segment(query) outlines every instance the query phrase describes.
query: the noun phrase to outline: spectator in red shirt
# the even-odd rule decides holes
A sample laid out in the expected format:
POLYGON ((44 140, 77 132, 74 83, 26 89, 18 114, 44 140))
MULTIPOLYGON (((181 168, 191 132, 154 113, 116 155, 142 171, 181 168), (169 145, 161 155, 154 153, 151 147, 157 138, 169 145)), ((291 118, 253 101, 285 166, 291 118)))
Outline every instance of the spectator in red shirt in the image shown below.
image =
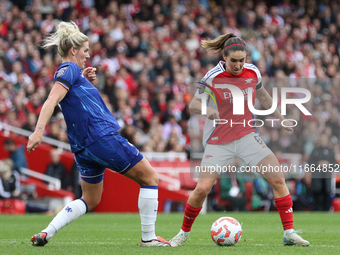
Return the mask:
POLYGON ((39 115, 40 112, 43 104, 42 105, 42 100, 39 95, 38 93, 33 93, 30 100, 26 105, 26 109, 27 107, 28 111, 37 115, 39 115))

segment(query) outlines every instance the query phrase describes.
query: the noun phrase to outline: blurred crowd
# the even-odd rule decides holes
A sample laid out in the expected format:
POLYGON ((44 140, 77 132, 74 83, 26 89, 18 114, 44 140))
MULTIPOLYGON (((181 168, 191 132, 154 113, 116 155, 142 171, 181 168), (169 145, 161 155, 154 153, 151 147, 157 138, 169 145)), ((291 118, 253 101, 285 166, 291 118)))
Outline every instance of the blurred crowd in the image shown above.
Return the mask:
MULTIPOLYGON (((312 98, 305 106, 313 115, 304 115, 296 106, 289 106, 286 117, 299 121, 293 134, 289 134, 278 125, 273 127, 268 124, 258 129, 263 139, 276 154, 289 152, 302 154, 306 163, 315 146, 319 146, 321 132, 327 136, 336 155, 340 153, 339 142, 340 135, 339 96, 340 1, 316 0, 237 1, 179 0, 133 0, 129 1, 59 0, 38 0, 14 1, 2 0, 0 6, 0 120, 14 126, 33 131, 41 108, 53 84, 53 75, 61 61, 55 49, 44 50, 40 46, 43 38, 53 31, 59 21, 73 20, 89 38, 91 59, 86 64, 97 68, 97 78, 94 84, 100 91, 104 100, 122 127, 121 133, 141 151, 156 152, 183 152, 189 150, 190 139, 199 152, 203 125, 201 120, 190 120, 188 107, 195 83, 222 59, 220 54, 204 50, 200 45, 201 39, 212 39, 222 34, 232 32, 246 40, 248 53, 246 62, 256 64, 264 78, 264 85, 271 95, 273 87, 303 87, 311 92, 312 98), (188 125, 188 121, 196 124, 188 125)), ((57 108, 46 130, 46 136, 67 142, 66 126, 61 113, 57 108)))

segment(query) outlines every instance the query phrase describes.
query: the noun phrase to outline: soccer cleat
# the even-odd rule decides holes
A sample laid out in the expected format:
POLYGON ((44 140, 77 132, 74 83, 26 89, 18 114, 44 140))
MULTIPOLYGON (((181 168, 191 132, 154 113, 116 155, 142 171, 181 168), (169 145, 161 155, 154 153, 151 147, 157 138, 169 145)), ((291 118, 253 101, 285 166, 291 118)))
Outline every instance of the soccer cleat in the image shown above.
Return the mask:
POLYGON ((294 229, 290 229, 284 231, 283 241, 284 245, 292 245, 308 247, 310 243, 306 240, 305 240, 297 234, 303 232, 300 230, 295 231, 294 229))
POLYGON ((142 247, 159 247, 170 246, 170 243, 163 238, 158 236, 155 238, 157 239, 153 239, 149 241, 145 241, 141 240, 140 245, 142 247))
POLYGON ((174 237, 170 240, 170 245, 173 247, 180 246, 184 245, 183 244, 188 238, 190 232, 184 232, 183 230, 179 230, 181 231, 174 237))
POLYGON ((48 233, 43 232, 41 233, 35 234, 31 239, 32 245, 35 246, 43 246, 47 244, 48 242, 46 238, 47 234, 48 233))

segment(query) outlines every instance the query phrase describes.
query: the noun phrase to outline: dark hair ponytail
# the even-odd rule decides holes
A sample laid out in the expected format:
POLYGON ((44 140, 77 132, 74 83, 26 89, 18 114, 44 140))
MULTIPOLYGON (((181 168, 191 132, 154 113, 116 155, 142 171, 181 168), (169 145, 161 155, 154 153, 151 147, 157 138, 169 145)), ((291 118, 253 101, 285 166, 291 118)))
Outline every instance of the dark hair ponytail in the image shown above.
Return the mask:
POLYGON ((245 41, 241 38, 237 37, 234 33, 227 33, 229 34, 222 35, 212 40, 203 40, 201 43, 202 47, 207 49, 208 50, 212 50, 218 52, 222 51, 226 57, 228 55, 229 51, 237 51, 239 50, 244 51, 246 50, 246 46, 245 41))

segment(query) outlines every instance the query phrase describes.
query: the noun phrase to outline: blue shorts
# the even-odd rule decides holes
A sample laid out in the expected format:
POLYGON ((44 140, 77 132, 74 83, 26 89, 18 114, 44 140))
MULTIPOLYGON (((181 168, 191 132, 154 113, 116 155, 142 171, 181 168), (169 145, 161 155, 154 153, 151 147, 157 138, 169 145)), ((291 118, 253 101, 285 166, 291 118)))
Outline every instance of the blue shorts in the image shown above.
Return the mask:
POLYGON ((94 184, 101 182, 106 168, 109 168, 117 173, 124 174, 144 158, 143 156, 135 146, 130 143, 116 131, 107 134, 89 146, 82 150, 75 153, 75 161, 79 169, 81 178, 86 182, 94 184))

